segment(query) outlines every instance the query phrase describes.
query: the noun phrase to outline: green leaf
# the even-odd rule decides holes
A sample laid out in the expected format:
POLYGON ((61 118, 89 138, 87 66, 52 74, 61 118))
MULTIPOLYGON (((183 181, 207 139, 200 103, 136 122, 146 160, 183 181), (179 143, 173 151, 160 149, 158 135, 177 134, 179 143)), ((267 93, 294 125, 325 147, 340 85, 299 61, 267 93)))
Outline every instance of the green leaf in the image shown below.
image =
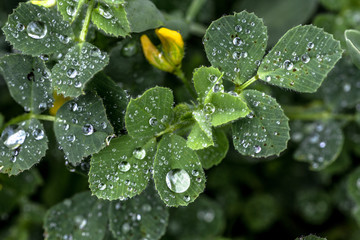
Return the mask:
POLYGON ((173 95, 171 90, 167 88, 159 87, 154 87, 144 92, 144 94, 140 97, 135 99, 131 99, 126 111, 125 120, 126 128, 130 136, 135 137, 150 137, 154 136, 162 131, 167 127, 168 127, 173 117, 172 107, 173 105, 173 95))
POLYGON ((63 150, 68 161, 73 164, 77 164, 85 157, 98 152, 105 146, 105 139, 113 133, 113 129, 109 121, 107 120, 104 106, 100 98, 90 93, 80 97, 71 101, 67 102, 58 110, 54 124, 54 129, 56 138, 63 150))
POLYGON ((204 111, 200 110, 193 112, 193 117, 195 118, 196 122, 191 131, 188 137, 187 142, 187 146, 194 150, 197 150, 209 147, 210 146, 214 145, 212 137, 212 133, 211 124, 204 111))
POLYGON ((213 66, 226 73, 224 77, 225 79, 230 80, 237 84, 241 84, 254 76, 262 58, 263 58, 267 44, 267 30, 263 23, 263 21, 252 13, 243 11, 234 15, 223 17, 213 22, 206 31, 204 39, 205 50, 207 55, 207 57, 213 66))
POLYGON ((164 25, 165 19, 162 13, 158 10, 153 2, 149 0, 131 0, 126 3, 125 8, 128 20, 130 24, 131 31, 136 33, 141 32, 159 27, 164 25))
POLYGON ((332 35, 328 34, 324 30, 311 25, 305 26, 298 26, 291 29, 284 35, 264 59, 261 64, 258 70, 258 74, 261 79, 270 84, 300 92, 315 92, 319 87, 324 79, 337 62, 341 57, 342 53, 340 42, 334 39, 332 35))
POLYGON ((325 168, 333 162, 339 155, 342 149, 343 144, 344 140, 344 136, 340 127, 338 123, 334 121, 324 122, 325 123, 319 122, 314 125, 314 130, 303 140, 298 148, 294 154, 294 158, 300 161, 310 162, 311 166, 311 169, 319 171, 325 168))
POLYGON ((57 8, 58 10, 61 14, 64 20, 68 21, 69 22, 73 22, 78 15, 81 11, 81 9, 85 2, 84 0, 57 0, 57 8))
POLYGON ((336 110, 340 110, 346 108, 351 108, 356 106, 356 104, 360 102, 360 71, 353 65, 349 59, 343 59, 336 64, 336 65, 322 85, 319 91, 327 104, 336 110))
POLYGON ((171 134, 173 135, 164 135, 163 137, 158 145, 158 147, 154 163, 154 174, 153 176, 156 188, 158 191, 161 198, 167 206, 185 206, 194 201, 204 189, 206 178, 200 162, 195 152, 186 146, 186 142, 181 136, 171 134))
POLYGON ((36 119, 31 119, 22 122, 18 125, 11 125, 3 130, 0 141, 0 172, 10 175, 16 175, 31 168, 36 163, 40 162, 41 158, 45 156, 46 151, 48 148, 48 139, 44 131, 43 125, 36 119))
POLYGON ((115 5, 120 4, 124 4, 125 2, 125 0, 99 0, 99 1, 107 4, 111 4, 115 5))
POLYGON ((131 31, 129 22, 128 21, 126 12, 124 6, 120 5, 109 5, 99 2, 98 6, 93 10, 92 15, 92 21, 98 28, 102 30, 106 33, 117 37, 121 36, 122 37, 128 36, 131 31))
POLYGON ((357 205, 360 205, 360 167, 358 167, 350 174, 349 175, 347 183, 347 189, 348 193, 352 200, 356 202, 357 205))
POLYGON ((179 239, 184 240, 188 239, 195 240, 205 239, 210 240, 214 240, 213 236, 220 236, 225 226, 225 220, 223 208, 215 201, 209 198, 204 195, 200 197, 193 203, 186 207, 176 208, 171 209, 168 230, 167 234, 171 235, 173 237, 168 239, 179 239))
POLYGON ((348 51, 351 57, 354 64, 359 68, 360 68, 360 31, 356 30, 348 29, 350 30, 346 30, 345 33, 344 33, 348 51))
POLYGON ((142 194, 132 199, 125 201, 112 201, 109 210, 110 229, 116 239, 132 240, 145 239, 150 239, 155 240, 160 239, 162 235, 164 235, 167 225, 169 215, 168 210, 157 195, 157 194, 153 186, 149 186, 142 194))
POLYGON ((318 237, 315 235, 308 235, 308 236, 296 238, 296 240, 328 240, 325 238, 318 237))
POLYGON ((150 172, 156 150, 156 138, 148 139, 143 138, 139 139, 134 139, 127 135, 125 135, 112 140, 109 146, 93 156, 90 163, 91 166, 89 176, 90 190, 99 198, 110 200, 130 198, 141 193, 147 186, 150 176, 150 172))
POLYGON ((242 92, 241 97, 245 100, 252 112, 245 118, 239 120, 232 125, 233 135, 233 142, 236 150, 245 155, 249 155, 253 157, 267 157, 273 155, 279 155, 282 151, 286 149, 289 138, 289 127, 288 120, 280 106, 275 99, 265 94, 255 90, 246 90, 242 92))
POLYGON ((87 89, 94 89, 96 92, 102 99, 105 106, 107 115, 109 120, 114 128, 115 135, 120 135, 124 129, 125 125, 125 111, 128 103, 128 99, 125 91, 110 78, 101 72, 95 76, 87 85, 87 89))
POLYGON ((46 54, 50 54, 56 52, 60 52, 69 47, 72 42, 69 36, 73 35, 68 23, 64 21, 61 16, 57 14, 56 10, 38 6, 30 3, 21 3, 9 17, 8 21, 3 28, 7 40, 17 49, 21 51, 25 54, 35 55, 46 54))
POLYGON ((221 80, 222 74, 217 68, 211 67, 202 67, 195 69, 195 70, 193 74, 193 80, 195 89, 199 97, 199 101, 200 103, 204 103, 205 99, 214 91, 214 88, 216 84, 221 84, 222 82, 221 80))
POLYGON ((53 101, 50 76, 50 72, 46 67, 44 63, 40 58, 16 54, 14 55, 8 55, 1 58, 0 67, 2 70, 3 75, 9 89, 11 95, 17 103, 24 107, 25 111, 30 111, 37 114, 42 112, 52 105, 53 101))
POLYGON ((45 237, 46 240, 68 239, 75 239, 79 240, 88 239, 98 239, 100 240, 104 238, 107 227, 108 215, 107 213, 108 209, 108 203, 104 201, 99 200, 95 197, 91 195, 89 191, 80 193, 54 206, 47 211, 45 218, 44 227, 46 232, 45 237))
POLYGON ((15 177, 9 177, 3 174, 0 174, 0 184, 1 188, 0 195, 0 215, 8 213, 12 211, 16 205, 20 203, 21 199, 34 193, 36 189, 39 185, 43 183, 41 176, 35 168, 28 171, 22 173, 15 177))
POLYGON ((215 130, 213 135, 214 145, 209 147, 208 148, 196 151, 197 154, 202 164, 202 168, 209 169, 215 165, 218 165, 225 157, 229 148, 229 143, 226 134, 221 130, 216 129, 218 130, 215 130))
POLYGON ((246 116, 250 111, 246 104, 242 99, 237 96, 232 95, 228 93, 219 92, 215 92, 211 94, 204 107, 207 107, 213 109, 211 114, 211 124, 214 126, 219 126, 230 122, 246 116))
POLYGON ((89 43, 85 42, 76 45, 69 49, 68 53, 65 56, 64 60, 55 65, 52 70, 53 76, 53 87, 60 93, 66 97, 76 97, 82 94, 84 94, 83 90, 86 84, 96 73, 100 71, 108 64, 109 58, 106 53, 102 52, 96 47, 89 43))

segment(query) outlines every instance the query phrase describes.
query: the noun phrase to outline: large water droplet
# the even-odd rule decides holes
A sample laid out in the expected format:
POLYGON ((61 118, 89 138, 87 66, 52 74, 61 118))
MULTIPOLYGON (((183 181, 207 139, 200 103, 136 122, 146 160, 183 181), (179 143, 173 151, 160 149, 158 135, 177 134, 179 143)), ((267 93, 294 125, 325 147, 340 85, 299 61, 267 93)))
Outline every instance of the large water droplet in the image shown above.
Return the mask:
POLYGON ((4 143, 4 145, 8 147, 9 149, 13 150, 17 148, 22 144, 23 144, 26 138, 26 132, 22 129, 15 125, 11 125, 4 129, 1 135, 1 138, 4 143))
POLYGON ((99 8, 99 14, 105 18, 106 19, 111 19, 113 16, 108 9, 106 9, 101 6, 99 8))
POLYGON ((76 8, 74 6, 70 6, 70 5, 66 7, 66 12, 70 17, 71 15, 71 17, 75 15, 76 11, 76 8))
POLYGON ((177 193, 182 193, 186 191, 190 186, 190 177, 188 173, 185 170, 181 169, 174 169, 170 171, 169 171, 166 176, 166 183, 169 189, 174 192, 177 193))
POLYGON ((36 140, 40 140, 44 138, 44 131, 42 129, 36 128, 38 129, 34 129, 32 133, 32 134, 36 140))
POLYGON ((293 66, 294 67, 293 63, 289 60, 285 60, 283 64, 283 67, 287 70, 292 70, 293 66))
POLYGON ((260 153, 262 149, 261 148, 260 146, 256 145, 255 147, 254 145, 254 150, 256 154, 260 153))
POLYGON ((313 46, 315 46, 313 42, 309 42, 307 46, 307 47, 311 49, 315 47, 313 46))
POLYGON ((142 148, 136 148, 133 152, 133 156, 137 159, 141 160, 145 158, 146 154, 146 150, 142 148))
POLYGON ((210 114, 214 113, 216 109, 215 110, 215 106, 211 103, 208 103, 204 105, 204 110, 205 114, 210 114))
POLYGON ((235 37, 233 40, 233 44, 236 46, 240 46, 244 43, 243 42, 239 37, 235 37))
POLYGON ((27 31, 28 36, 35 39, 41 39, 45 37, 48 31, 47 28, 46 24, 42 23, 44 22, 37 21, 33 21, 29 23, 26 29, 27 31))
POLYGON ((66 75, 70 78, 75 78, 78 74, 77 70, 72 68, 68 70, 67 69, 66 75))
POLYGON ((93 125, 89 124, 85 124, 82 128, 82 130, 85 136, 86 135, 90 135, 94 133, 94 129, 93 125))
POLYGON ((310 57, 306 54, 303 54, 301 57, 301 61, 304 63, 308 63, 310 61, 310 57))
POLYGON ((69 135, 66 137, 67 141, 72 142, 74 142, 76 138, 75 135, 69 135))
POLYGON ((130 163, 126 161, 122 161, 118 166, 118 169, 123 172, 125 172, 129 171, 129 170, 131 167, 130 163))
POLYGON ((102 183, 99 183, 98 187, 100 191, 101 190, 102 191, 106 189, 106 184, 102 183))
POLYGON ((151 117, 149 120, 149 125, 152 126, 156 126, 158 123, 158 121, 156 117, 151 117))
POLYGON ((237 32, 241 32, 242 31, 242 27, 240 25, 236 25, 235 28, 236 33, 237 32))

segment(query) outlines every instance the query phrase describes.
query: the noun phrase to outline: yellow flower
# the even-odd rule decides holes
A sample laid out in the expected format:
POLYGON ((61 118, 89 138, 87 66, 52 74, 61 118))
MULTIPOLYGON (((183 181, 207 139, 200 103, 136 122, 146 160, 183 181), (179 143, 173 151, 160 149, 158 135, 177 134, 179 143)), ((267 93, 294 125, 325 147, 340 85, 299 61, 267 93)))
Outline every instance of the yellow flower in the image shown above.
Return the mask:
POLYGON ((31 0, 30 2, 35 5, 41 6, 49 8, 55 6, 56 4, 56 0, 31 0))
POLYGON ((66 99, 63 95, 59 94, 59 96, 55 90, 53 93, 53 96, 55 100, 53 105, 54 106, 49 109, 49 113, 54 116, 55 116, 59 108, 65 103, 70 100, 72 99, 70 97, 66 97, 66 99))
POLYGON ((172 73, 181 67, 181 63, 184 56, 184 42, 180 33, 176 31, 165 28, 155 29, 155 34, 159 37, 161 44, 159 48, 155 47, 148 37, 146 35, 142 35, 140 40, 142 45, 143 51, 146 58, 151 64, 161 70, 166 71, 172 73))

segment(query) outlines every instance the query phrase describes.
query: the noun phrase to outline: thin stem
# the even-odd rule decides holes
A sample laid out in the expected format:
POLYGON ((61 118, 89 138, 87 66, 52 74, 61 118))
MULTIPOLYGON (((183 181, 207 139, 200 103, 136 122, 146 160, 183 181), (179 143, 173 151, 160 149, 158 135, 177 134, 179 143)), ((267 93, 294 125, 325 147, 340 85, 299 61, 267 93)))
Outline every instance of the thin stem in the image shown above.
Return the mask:
POLYGON ((194 120, 192 119, 188 119, 190 120, 180 122, 175 124, 171 125, 163 131, 157 134, 156 137, 159 137, 165 134, 174 132, 175 131, 179 129, 187 127, 191 125, 192 123, 193 125, 194 120))
POLYGON ((193 22, 192 21, 189 25, 189 31, 193 34, 197 36, 202 37, 204 36, 207 28, 203 25, 199 23, 193 22))
POLYGON ((92 12, 95 4, 94 0, 90 0, 87 10, 86 14, 82 28, 79 38, 80 43, 81 42, 85 42, 87 33, 88 31, 89 26, 92 12))
POLYGON ((239 93, 253 83, 259 79, 259 77, 260 76, 256 75, 241 85, 237 85, 235 88, 235 92, 239 93))
POLYGON ((307 111, 307 109, 302 107, 285 106, 283 108, 286 116, 290 118, 292 120, 302 120, 306 121, 323 120, 333 119, 336 120, 355 121, 356 119, 355 115, 349 114, 340 114, 328 112, 329 111, 313 112, 307 111))
POLYGON ((193 21, 193 20, 202 8, 206 1, 207 0, 193 0, 190 5, 188 9, 187 10, 186 15, 186 19, 185 17, 186 22, 190 22, 193 21))
POLYGON ((194 99, 198 98, 197 97, 197 96, 196 92, 195 92, 187 78, 186 78, 184 73, 179 67, 174 73, 183 83, 186 87, 189 92, 194 99))
POLYGON ((54 116, 48 115, 44 115, 34 114, 30 112, 31 113, 26 113, 22 115, 20 115, 16 117, 11 119, 5 124, 3 126, 0 130, 1 133, 6 127, 7 127, 11 125, 15 124, 31 119, 35 118, 35 119, 47 121, 55 121, 56 117, 54 116))

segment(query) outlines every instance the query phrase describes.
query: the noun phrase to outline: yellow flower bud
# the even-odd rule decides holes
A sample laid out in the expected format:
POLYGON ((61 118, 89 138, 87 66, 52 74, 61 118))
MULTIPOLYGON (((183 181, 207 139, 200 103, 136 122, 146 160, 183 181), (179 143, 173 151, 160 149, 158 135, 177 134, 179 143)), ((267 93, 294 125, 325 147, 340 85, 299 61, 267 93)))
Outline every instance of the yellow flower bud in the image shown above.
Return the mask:
POLYGON ((63 95, 59 94, 59 96, 55 90, 53 93, 53 96, 55 100, 53 105, 54 106, 49 109, 49 113, 54 116, 55 116, 59 108, 65 103, 70 100, 72 99, 70 97, 66 97, 66 99, 63 95))
POLYGON ((164 53, 166 59, 174 65, 176 66, 180 65, 182 60, 184 56, 184 42, 180 33, 176 31, 165 28, 161 28, 155 30, 156 35, 158 36, 161 42, 162 50, 164 53))
POLYGON ((145 35, 141 35, 141 42, 144 54, 147 60, 154 66, 161 70, 173 73, 178 70, 181 65, 182 60, 184 56, 184 43, 182 37, 180 33, 166 28, 161 28, 154 31, 159 38, 161 43, 160 48, 155 47, 148 37, 145 35))
POLYGON ((163 71, 170 72, 170 73, 174 71, 174 66, 169 63, 165 58, 162 52, 159 51, 153 44, 150 40, 146 35, 142 35, 140 39, 145 57, 149 62, 151 64, 157 68, 163 71))
POLYGON ((31 0, 30 2, 35 5, 41 6, 49 8, 55 6, 56 4, 56 0, 31 0))

